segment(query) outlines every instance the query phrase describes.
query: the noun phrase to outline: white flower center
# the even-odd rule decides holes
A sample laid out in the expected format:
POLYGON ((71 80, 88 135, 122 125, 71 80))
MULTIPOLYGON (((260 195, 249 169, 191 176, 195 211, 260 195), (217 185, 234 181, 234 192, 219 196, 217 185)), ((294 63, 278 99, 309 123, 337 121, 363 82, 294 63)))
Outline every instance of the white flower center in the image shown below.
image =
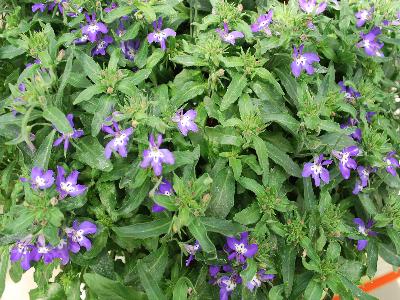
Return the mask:
POLYGON ((242 243, 238 244, 235 244, 235 251, 240 254, 243 254, 247 252, 247 250, 244 244, 242 243))
POLYGON ((100 49, 104 49, 106 46, 106 42, 104 41, 102 41, 98 44, 97 48, 100 49))
POLYGON ((88 26, 88 31, 92 33, 96 33, 99 29, 100 28, 96 25, 98 24, 92 24, 88 26))
POLYGON ((370 42, 369 40, 364 40, 363 44, 364 42, 364 45, 365 48, 370 48, 371 47, 370 42))
POLYGON ((257 273, 251 280, 250 282, 255 286, 259 287, 261 286, 261 282, 257 276, 257 273))
POLYGON ((132 57, 136 56, 135 55, 135 50, 134 49, 130 49, 128 52, 128 55, 132 57))
POLYGON ((171 195, 170 191, 166 191, 165 190, 164 195, 169 196, 171 195))
POLYGON ((162 152, 156 147, 152 147, 150 151, 149 156, 154 160, 152 161, 158 162, 160 158, 163 158, 164 156, 162 152))
POLYGON ((362 171, 362 175, 365 177, 368 177, 369 176, 369 172, 365 169, 362 171))
POLYGON ((367 235, 366 230, 367 229, 363 226, 359 226, 358 229, 358 230, 361 234, 366 236, 367 235))
POLYGON ((45 246, 41 246, 43 247, 38 247, 38 253, 44 254, 48 253, 50 249, 45 246))
POLYGON ((68 193, 76 191, 75 190, 75 188, 71 182, 67 181, 68 182, 61 182, 60 184, 60 188, 64 191, 68 193))
POLYGON ((83 234, 84 234, 83 230, 78 230, 74 232, 72 238, 73 241, 75 242, 79 242, 83 240, 83 234))
POLYGON ((38 175, 35 179, 35 183, 39 186, 40 186, 40 187, 45 185, 45 179, 39 176, 38 175))
POLYGON ((363 11, 360 16, 360 19, 365 20, 367 20, 369 15, 369 12, 367 11, 363 11))
POLYGON ((342 158, 340 160, 343 165, 347 164, 347 163, 349 159, 349 155, 351 155, 347 152, 345 152, 344 154, 343 152, 342 158))
POLYGON ((224 280, 223 282, 226 286, 226 290, 229 291, 233 291, 236 287, 236 283, 234 282, 230 279, 228 280, 224 280))
POLYGON ((155 33, 154 36, 159 42, 165 39, 166 39, 166 35, 165 33, 160 31, 160 32, 155 33))
POLYGON ((114 139, 114 146, 123 146, 125 144, 126 134, 122 134, 118 136, 114 139))
POLYGON ((180 121, 181 125, 185 127, 189 126, 190 124, 191 119, 190 118, 189 116, 181 116, 180 121))
POLYGON ((266 26, 267 24, 268 26, 268 22, 269 21, 265 20, 259 23, 259 27, 262 28, 266 26))
POLYGON ((61 239, 63 240, 60 240, 59 244, 57 246, 58 249, 62 249, 67 243, 65 239, 61 239))
POLYGON ((229 33, 230 34, 225 34, 224 36, 224 40, 229 42, 230 41, 234 41, 234 39, 235 39, 233 35, 229 33))
POLYGON ((296 64, 299 65, 304 65, 306 62, 306 58, 303 56, 301 55, 297 57, 296 60, 296 64))
POLYGON ((321 174, 322 170, 322 165, 320 164, 315 164, 311 166, 311 170, 316 174, 319 175, 317 174, 321 174))

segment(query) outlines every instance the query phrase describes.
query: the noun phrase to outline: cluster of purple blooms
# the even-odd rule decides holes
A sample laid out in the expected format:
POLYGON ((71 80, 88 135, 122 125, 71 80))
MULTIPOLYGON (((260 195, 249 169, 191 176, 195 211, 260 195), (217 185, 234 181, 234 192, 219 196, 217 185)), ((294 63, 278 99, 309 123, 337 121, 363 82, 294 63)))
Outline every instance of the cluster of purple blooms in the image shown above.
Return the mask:
MULTIPOLYGON (((209 268, 209 274, 211 278, 209 284, 218 285, 220 289, 220 300, 227 300, 232 293, 236 288, 238 284, 242 284, 243 280, 238 272, 247 268, 246 260, 253 257, 258 251, 258 244, 249 244, 248 239, 248 232, 242 232, 239 240, 234 237, 227 237, 227 242, 224 247, 224 249, 228 256, 230 263, 222 266, 212 265, 209 268)), ((264 269, 259 269, 250 281, 246 283, 246 286, 251 292, 256 288, 260 287, 263 282, 272 281, 276 276, 272 274, 267 274, 264 269)))
POLYGON ((76 219, 73 223, 71 228, 64 228, 65 235, 60 240, 59 244, 55 246, 46 243, 44 235, 39 235, 35 243, 32 242, 32 235, 28 236, 23 239, 18 241, 10 251, 10 260, 13 262, 20 261, 20 264, 23 270, 27 270, 31 268, 31 263, 39 261, 42 259, 45 264, 49 264, 56 259, 60 259, 61 265, 66 265, 70 259, 70 252, 75 253, 79 252, 81 247, 83 247, 88 251, 91 249, 92 245, 91 241, 85 236, 97 233, 97 228, 95 224, 88 221, 84 221, 80 224, 76 219))
MULTIPOLYGON (((64 199, 66 196, 75 197, 82 194, 86 191, 87 187, 83 185, 77 183, 79 173, 77 170, 73 170, 66 178, 65 175, 65 171, 63 167, 57 165, 56 191, 58 191, 60 199, 64 199)), ((51 170, 44 171, 44 170, 38 167, 32 167, 30 179, 25 178, 21 178, 21 181, 26 182, 30 182, 32 188, 36 190, 40 189, 41 190, 49 189, 53 184, 55 180, 54 177, 54 172, 51 170)))

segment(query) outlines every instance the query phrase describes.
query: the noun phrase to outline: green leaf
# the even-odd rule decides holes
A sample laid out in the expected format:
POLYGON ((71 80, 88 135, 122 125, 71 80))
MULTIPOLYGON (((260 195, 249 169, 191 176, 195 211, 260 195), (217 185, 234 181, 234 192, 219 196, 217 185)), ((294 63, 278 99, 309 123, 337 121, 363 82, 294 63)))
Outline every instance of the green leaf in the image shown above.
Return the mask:
POLYGON ((138 260, 137 265, 137 269, 140 280, 141 283, 146 292, 146 296, 147 296, 149 300, 161 300, 166 299, 165 294, 160 288, 158 284, 154 279, 152 273, 150 273, 146 266, 146 265, 142 260, 138 260))
POLYGON ((377 242, 373 239, 370 239, 367 246, 367 275, 372 279, 375 275, 377 270, 378 252, 378 246, 377 242))
POLYGON ((243 279, 244 283, 247 283, 252 280, 257 271, 257 264, 252 257, 251 259, 247 259, 246 263, 247 265, 246 269, 241 272, 240 273, 241 278, 243 279))
POLYGON ((104 149, 101 145, 96 138, 89 136, 81 138, 77 142, 77 150, 75 155, 78 160, 88 165, 92 168, 101 170, 106 172, 111 171, 113 167, 110 160, 106 159, 104 155, 104 149))
POLYGON ((69 134, 73 133, 73 130, 71 126, 63 112, 61 112, 58 108, 53 106, 48 106, 43 113, 43 117, 50 122, 55 126, 57 130, 65 134, 69 134))
POLYGON ((177 89, 176 93, 170 101, 175 107, 179 107, 189 100, 190 100, 204 93, 205 89, 205 86, 203 82, 192 81, 188 81, 182 86, 177 89))
POLYGON ((5 282, 8 269, 9 261, 9 251, 8 246, 6 247, 2 247, 0 250, 0 297, 1 297, 4 291, 5 287, 5 282))
POLYGON ((62 103, 64 92, 64 90, 68 82, 71 75, 73 58, 74 58, 74 52, 72 51, 67 60, 64 70, 63 74, 61 75, 60 82, 56 96, 56 100, 57 106, 60 106, 61 102, 62 103))
POLYGON ((230 168, 225 168, 216 174, 215 178, 213 178, 213 182, 211 188, 211 199, 207 211, 208 215, 218 217, 223 219, 227 216, 234 205, 235 185, 235 181, 233 175, 233 173, 230 168))
POLYGON ((147 58, 146 65, 146 69, 148 69, 150 70, 158 64, 160 60, 164 57, 165 53, 166 52, 160 49, 155 49, 151 56, 147 58))
POLYGON ((244 231, 245 231, 245 227, 237 223, 227 220, 219 219, 211 217, 201 217, 200 220, 201 222, 205 227, 208 232, 214 232, 227 236, 234 236, 244 231))
POLYGON ((98 274, 92 273, 84 273, 83 278, 89 288, 91 292, 97 296, 99 300, 105 300, 109 299, 122 300, 136 299, 141 300, 147 299, 145 294, 141 292, 136 291, 129 287, 129 288, 116 281, 111 280, 98 274))
POLYGON ((104 92, 104 89, 100 86, 96 85, 92 85, 82 91, 73 102, 74 105, 78 104, 84 101, 87 101, 93 98, 93 96, 100 94, 104 92))
POLYGON ((123 16, 127 16, 128 15, 133 11, 134 7, 132 6, 121 6, 114 9, 110 12, 106 13, 105 17, 103 19, 105 23, 111 23, 116 20, 123 16))
POLYGON ((135 22, 129 27, 127 29, 125 33, 122 37, 122 40, 126 41, 127 40, 134 39, 137 35, 141 27, 141 23, 139 22, 135 22))
POLYGON ((138 71, 131 77, 130 78, 131 84, 136 85, 138 85, 148 78, 152 71, 152 69, 143 69, 138 71))
POLYGON ((34 166, 42 168, 42 169, 47 170, 52 148, 53 148, 53 142, 56 130, 52 130, 47 136, 41 144, 35 155, 33 165, 34 163, 34 166))
POLYGON ((93 137, 97 136, 101 129, 102 124, 103 124, 105 119, 109 116, 115 103, 115 99, 105 96, 107 97, 102 97, 99 99, 99 103, 92 120, 91 127, 91 133, 93 137))
POLYGON ((241 160, 233 157, 230 157, 229 160, 229 165, 232 169, 234 176, 235 180, 237 180, 240 178, 242 171, 242 164, 241 160))
POLYGON ((261 215, 260 209, 257 203, 255 202, 234 215, 233 220, 241 224, 246 225, 254 224, 255 223, 260 219, 261 215))
POLYGON ((265 190, 263 186, 253 179, 244 177, 240 177, 240 178, 238 181, 244 188, 253 192, 256 196, 261 197, 264 195, 265 195, 265 190))
POLYGON ((280 85, 273 75, 266 69, 264 68, 256 68, 256 74, 263 79, 270 83, 276 90, 280 95, 284 95, 284 93, 280 85))
POLYGON ((285 282, 285 286, 284 290, 287 298, 291 293, 293 285, 294 276, 295 270, 295 266, 297 253, 297 249, 291 245, 287 245, 282 249, 281 264, 283 282, 285 282))
POLYGON ((126 95, 133 97, 140 95, 139 89, 133 84, 132 85, 131 77, 127 77, 119 81, 116 87, 117 90, 125 94, 126 95))
POLYGON ((173 197, 161 194, 155 194, 154 197, 154 201, 158 204, 166 208, 167 210, 172 211, 176 211, 178 208, 175 202, 175 198, 173 197))
POLYGON ((257 155, 259 163, 263 171, 263 175, 262 180, 264 185, 266 185, 268 181, 269 171, 269 166, 268 151, 266 146, 266 142, 261 139, 261 138, 257 136, 253 136, 252 141, 253 139, 253 145, 257 155))
POLYGON ((271 122, 275 122, 282 126, 283 128, 287 130, 295 136, 297 136, 300 125, 299 121, 298 121, 287 113, 272 113, 264 111, 262 111, 262 116, 265 123, 271 122))
POLYGON ((176 55, 178 56, 174 56, 171 60, 176 63, 179 64, 186 66, 205 66, 208 64, 200 58, 190 55, 176 55))
POLYGON ((314 208, 316 203, 316 199, 313 191, 311 178, 309 177, 305 178, 303 178, 304 192, 305 209, 308 211, 310 211, 314 208))
POLYGON ((287 71, 288 70, 283 71, 279 69, 275 68, 274 71, 276 72, 279 77, 289 96, 296 104, 297 102, 297 84, 295 79, 291 72, 287 71))
POLYGON ((152 22, 156 20, 156 14, 154 10, 151 5, 151 4, 137 0, 134 3, 135 6, 141 11, 142 11, 147 21, 148 22, 152 22))
POLYGON ((200 244, 201 247, 203 252, 211 253, 216 251, 216 249, 214 245, 209 238, 207 234, 207 230, 203 224, 198 218, 194 218, 194 219, 188 226, 188 228, 190 232, 200 244))
POLYGON ((108 213, 111 215, 115 208, 117 202, 116 191, 116 190, 114 182, 104 182, 100 183, 97 183, 96 187, 97 187, 99 193, 99 197, 102 204, 108 213))
POLYGON ((121 237, 128 238, 143 239, 151 237, 157 237, 168 232, 171 224, 171 220, 165 219, 161 219, 143 223, 139 223, 121 227, 113 227, 112 229, 117 235, 121 237))
POLYGON ((159 248, 141 260, 144 264, 145 263, 146 268, 150 274, 152 274, 153 279, 158 282, 163 279, 163 276, 169 261, 168 250, 168 246, 164 245, 159 248))
POLYGON ((232 81, 231 81, 223 98, 220 107, 222 111, 228 109, 231 104, 235 103, 242 93, 247 84, 246 76, 245 75, 241 75, 236 73, 232 77, 232 81))
POLYGON ((301 171, 299 167, 287 154, 282 152, 279 148, 272 144, 267 142, 266 145, 269 156, 274 162, 282 167, 289 174, 295 177, 301 177, 301 171))
POLYGON ((12 46, 14 45, 6 45, 0 48, 0 59, 11 59, 16 57, 26 52, 25 51, 23 48, 12 46))
POLYGON ((193 285, 190 280, 186 277, 180 277, 175 284, 173 291, 173 300, 184 300, 188 299, 188 290, 189 288, 193 288, 193 285))
POLYGON ((379 300, 373 296, 368 294, 362 290, 354 284, 348 279, 344 276, 343 275, 339 275, 339 277, 342 283, 346 288, 350 290, 354 297, 364 300, 379 300))
POLYGON ((80 64, 83 71, 93 82, 97 82, 100 78, 100 74, 102 70, 100 66, 93 60, 93 58, 82 52, 81 52, 77 55, 77 59, 78 59, 80 64))
POLYGON ((400 267, 400 256, 396 254, 396 252, 394 248, 389 244, 380 243, 379 246, 379 254, 385 261, 394 266, 399 267, 400 267))
POLYGON ((313 279, 313 280, 310 281, 304 293, 304 299, 311 300, 320 300, 323 292, 323 289, 321 283, 313 279))

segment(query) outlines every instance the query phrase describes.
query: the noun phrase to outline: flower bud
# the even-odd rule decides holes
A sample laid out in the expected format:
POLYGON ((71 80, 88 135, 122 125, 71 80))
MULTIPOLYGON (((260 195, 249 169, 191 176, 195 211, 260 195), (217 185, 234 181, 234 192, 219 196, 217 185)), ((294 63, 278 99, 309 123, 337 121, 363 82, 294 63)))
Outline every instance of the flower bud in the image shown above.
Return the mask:
POLYGON ((108 87, 106 92, 109 94, 112 94, 114 90, 113 87, 108 87))
POLYGON ((61 49, 58 54, 56 59, 58 62, 62 61, 62 60, 65 56, 65 50, 63 49, 61 49))
POLYGON ((237 10, 240 12, 244 11, 243 10, 243 5, 242 4, 238 4, 237 6, 237 10))
POLYGON ((56 206, 58 203, 58 198, 56 197, 54 197, 50 199, 50 203, 52 206, 56 206))

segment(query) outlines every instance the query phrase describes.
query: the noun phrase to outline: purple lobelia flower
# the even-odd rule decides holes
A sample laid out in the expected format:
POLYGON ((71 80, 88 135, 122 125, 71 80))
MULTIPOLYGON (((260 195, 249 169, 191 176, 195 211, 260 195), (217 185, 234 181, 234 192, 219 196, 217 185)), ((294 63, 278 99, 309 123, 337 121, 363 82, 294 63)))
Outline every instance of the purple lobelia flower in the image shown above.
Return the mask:
POLYGON ((69 134, 66 134, 60 131, 56 128, 62 135, 53 143, 53 146, 59 146, 64 140, 64 151, 67 151, 69 147, 70 141, 70 139, 75 139, 79 138, 84 135, 84 133, 82 129, 77 130, 74 128, 73 115, 74 114, 68 114, 67 117, 69 123, 73 130, 73 132, 69 134))
MULTIPOLYGON (((118 37, 121 37, 126 33, 126 29, 122 21, 120 21, 119 24, 118 28, 116 29, 116 33, 118 37)), ((122 45, 122 42, 121 43, 122 45)))
POLYGON ((238 283, 239 285, 242 281, 241 277, 237 274, 232 274, 230 277, 226 276, 222 276, 219 281, 220 293, 220 300, 228 300, 230 295, 236 287, 238 283))
POLYGON ((70 259, 68 245, 67 240, 64 238, 62 238, 57 246, 52 249, 51 253, 53 257, 53 259, 60 259, 62 265, 66 265, 69 261, 70 259))
POLYGON ((88 35, 86 34, 82 34, 82 36, 74 40, 74 44, 79 45, 86 44, 88 41, 88 35))
POLYGON ((87 25, 83 26, 82 29, 82 34, 88 36, 88 40, 92 43, 96 42, 98 40, 100 32, 101 33, 105 34, 109 31, 108 30, 107 26, 103 23, 96 20, 96 15, 94 12, 91 17, 87 14, 85 14, 87 22, 87 25))
POLYGON ((218 28, 216 31, 220 36, 223 41, 230 44, 235 45, 236 39, 239 38, 243 38, 244 36, 244 34, 242 32, 236 31, 229 32, 228 24, 224 22, 223 27, 224 25, 224 29, 222 30, 218 28))
POLYGON ((157 42, 160 43, 161 49, 165 50, 166 48, 166 44, 165 42, 167 38, 171 36, 175 37, 176 36, 176 32, 172 29, 170 28, 166 28, 162 30, 162 27, 163 21, 161 17, 158 20, 153 22, 153 24, 154 32, 148 34, 147 38, 149 43, 157 42))
POLYGON ((299 0, 299 5, 301 9, 305 12, 309 14, 313 13, 317 15, 320 14, 325 11, 325 10, 327 6, 327 2, 322 2, 317 6, 316 0, 299 0))
MULTIPOLYGON (((357 229, 359 233, 366 237, 371 236, 375 236, 378 234, 370 229, 373 225, 375 223, 371 220, 370 219, 366 225, 365 225, 364 221, 360 218, 354 218, 353 221, 357 226, 358 227, 357 229)), ((368 240, 366 239, 362 239, 357 241, 357 249, 360 251, 364 250, 366 247, 368 243, 368 240)))
POLYGON ((360 35, 362 39, 363 40, 359 42, 355 45, 359 48, 364 48, 364 52, 369 56, 373 56, 384 57, 383 52, 379 50, 384 46, 384 44, 378 41, 377 37, 381 32, 381 31, 379 27, 374 27, 368 34, 360 33, 360 35))
POLYGON ((246 283, 247 288, 251 291, 253 291, 255 287, 256 288, 261 286, 262 282, 270 281, 274 279, 276 275, 272 274, 266 274, 266 273, 264 269, 260 269, 253 277, 250 281, 246 283))
MULTIPOLYGON (((340 125, 341 130, 342 129, 345 129, 350 127, 354 127, 358 125, 359 121, 358 120, 353 118, 349 118, 347 122, 340 125)), ((356 141, 361 142, 362 136, 362 132, 360 128, 355 128, 354 132, 349 135, 351 137, 356 141)))
POLYGON ((303 53, 304 46, 303 44, 297 49, 295 45, 294 47, 293 54, 293 61, 291 64, 291 68, 292 72, 295 77, 299 77, 302 71, 303 70, 304 70, 310 75, 314 73, 314 69, 312 65, 315 62, 319 62, 319 58, 317 54, 311 52, 303 53))
POLYGON ((257 21, 251 25, 251 28, 252 32, 256 32, 263 31, 268 35, 271 35, 271 32, 269 28, 270 23, 272 22, 273 10, 269 10, 267 14, 264 14, 258 17, 257 21))
POLYGON ((228 259, 231 260, 235 258, 237 262, 241 263, 245 263, 246 259, 250 257, 252 257, 257 253, 258 249, 258 245, 256 244, 248 244, 248 232, 242 232, 240 240, 235 239, 237 238, 231 237, 227 237, 227 243, 229 254, 228 259))
POLYGON ((60 13, 63 13, 64 9, 63 7, 63 3, 67 2, 65 1, 67 0, 53 0, 53 3, 50 3, 48 9, 50 10, 48 11, 53 11, 55 9, 60 11, 60 13))
POLYGON ((186 250, 189 254, 189 256, 187 260, 185 262, 186 267, 188 267, 191 262, 194 258, 197 251, 201 250, 200 244, 197 240, 194 245, 184 244, 184 246, 186 250))
POLYGON ((37 247, 31 244, 31 236, 27 236, 27 237, 17 242, 16 243, 14 247, 10 250, 10 260, 13 262, 20 261, 20 262, 22 269, 26 271, 26 270, 30 269, 31 265, 31 261, 38 261, 38 256, 37 247))
MULTIPOLYGON (((173 194, 173 188, 171 183, 165 179, 163 179, 156 192, 156 194, 162 195, 169 196, 173 194)), ((152 207, 152 212, 158 213, 163 211, 167 209, 166 208, 156 203, 154 203, 152 207)))
POLYGON ((113 121, 113 129, 112 127, 103 125, 102 130, 107 133, 114 137, 106 146, 104 155, 108 159, 110 158, 113 151, 117 151, 121 156, 122 157, 127 157, 127 146, 129 141, 129 137, 133 134, 133 128, 131 127, 128 128, 123 130, 120 130, 118 125, 117 122, 113 121))
POLYGON ((120 45, 121 50, 127 60, 133 61, 138 50, 139 50, 140 45, 140 41, 141 40, 138 39, 134 40, 122 41, 120 45))
POLYGON ((78 253, 81 247, 85 247, 88 252, 91 249, 92 245, 91 241, 85 236, 89 234, 94 234, 98 231, 96 225, 88 221, 85 221, 79 224, 76 219, 73 223, 72 228, 66 228, 65 231, 67 234, 69 241, 69 250, 74 253, 78 253))
POLYGON ((368 184, 369 177, 371 173, 375 173, 377 169, 378 168, 373 168, 369 166, 366 167, 362 166, 358 166, 357 169, 358 175, 359 173, 360 182, 363 187, 367 186, 368 184))
POLYGON ((361 181, 357 179, 353 190, 352 193, 355 195, 359 194, 359 192, 361 192, 364 188, 364 186, 363 186, 361 181))
POLYGON ((114 2, 113 1, 110 5, 105 8, 104 7, 104 12, 109 13, 115 9, 118 8, 118 4, 114 2))
POLYGON ((397 174, 396 169, 400 167, 399 160, 393 156, 397 155, 395 151, 390 151, 386 156, 384 160, 387 166, 386 167, 386 171, 392 175, 392 176, 396 176, 397 174))
POLYGON ((97 44, 91 51, 91 55, 94 56, 99 55, 103 55, 103 57, 106 53, 106 50, 109 44, 113 43, 113 39, 111 36, 105 35, 104 37, 99 40, 97 44))
POLYGON ((339 168, 342 175, 344 179, 349 179, 350 177, 350 169, 354 169, 354 171, 357 167, 357 162, 353 159, 350 157, 357 156, 359 152, 359 150, 357 146, 351 146, 345 148, 341 151, 335 151, 337 150, 332 151, 332 153, 338 160, 339 158, 339 168))
POLYGON ((345 97, 348 101, 353 102, 354 102, 355 99, 360 97, 361 95, 360 93, 351 87, 350 86, 346 86, 343 81, 341 81, 337 84, 341 87, 341 93, 345 93, 345 97))
POLYGON ((36 3, 32 5, 32 12, 35 12, 39 10, 42 12, 44 12, 45 8, 46 10, 46 5, 42 3, 36 3))
POLYGON ((357 19, 356 23, 356 27, 362 27, 366 22, 371 20, 373 15, 374 9, 374 7, 371 7, 369 10, 365 9, 358 11, 355 15, 355 16, 357 19))
POLYGON ((321 178, 324 183, 329 183, 330 179, 330 175, 328 170, 322 166, 331 165, 332 161, 333 160, 324 160, 324 157, 322 153, 319 157, 315 157, 313 163, 306 163, 303 168, 302 175, 303 177, 307 177, 311 176, 314 180, 314 182, 317 187, 320 186, 320 180, 321 178))
POLYGON ((47 170, 46 172, 42 169, 38 167, 33 167, 31 171, 31 179, 29 180, 25 178, 21 178, 20 180, 24 182, 30 182, 33 189, 38 190, 36 189, 41 189, 43 190, 48 188, 52 186, 54 182, 54 175, 53 177, 54 172, 51 170, 47 170))
POLYGON ((183 109, 179 109, 176 113, 174 117, 173 116, 172 121, 176 122, 181 133, 186 137, 189 131, 196 132, 198 131, 198 127, 194 121, 198 113, 194 110, 189 110, 185 113, 183 113, 183 109))
POLYGON ((156 176, 160 176, 162 172, 162 164, 164 163, 172 165, 175 163, 175 159, 172 153, 167 149, 159 149, 159 148, 163 141, 161 133, 159 134, 157 139, 157 143, 155 143, 153 134, 151 134, 149 138, 149 149, 143 150, 143 159, 140 165, 141 168, 147 168, 150 166, 152 167, 156 176))
POLYGON ((365 116, 367 121, 369 124, 372 123, 372 118, 375 114, 376 116, 376 112, 367 112, 365 116))
POLYGON ((399 26, 400 24, 400 9, 397 13, 397 19, 394 19, 396 20, 390 22, 390 25, 399 26))
POLYGON ((71 172, 67 178, 65 178, 65 171, 63 167, 59 166, 57 166, 57 175, 56 184, 57 190, 60 194, 60 198, 63 199, 67 196, 75 197, 79 195, 80 195, 86 191, 87 187, 84 185, 77 184, 78 174, 79 176, 79 171, 75 170, 71 172))
POLYGON ((38 236, 36 247, 37 246, 38 259, 36 260, 40 260, 42 258, 44 263, 47 264, 51 263, 53 260, 54 259, 52 251, 53 247, 49 244, 47 244, 46 246, 44 234, 43 236, 42 234, 38 236))

